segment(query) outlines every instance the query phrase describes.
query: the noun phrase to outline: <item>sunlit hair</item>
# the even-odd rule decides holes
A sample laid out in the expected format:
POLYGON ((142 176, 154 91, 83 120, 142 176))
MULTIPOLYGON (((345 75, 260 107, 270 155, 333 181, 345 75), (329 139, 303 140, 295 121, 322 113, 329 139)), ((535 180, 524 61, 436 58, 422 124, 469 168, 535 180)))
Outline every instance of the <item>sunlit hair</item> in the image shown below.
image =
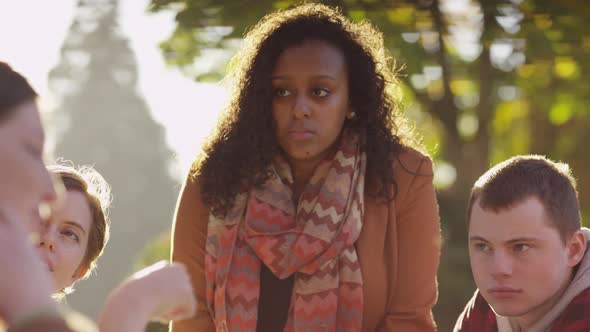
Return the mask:
MULTIPOLYGON (((111 202, 111 189, 109 185, 105 180, 95 169, 90 166, 75 167, 64 163, 61 160, 59 164, 48 166, 49 172, 59 178, 67 191, 77 191, 84 194, 88 202, 92 218, 92 222, 88 236, 88 242, 84 257, 78 269, 88 269, 82 279, 88 278, 97 266, 97 260, 102 254, 109 237, 110 224, 108 217, 108 209, 111 202)), ((62 291, 67 294, 72 291, 71 287, 62 291)))
POLYGON ((558 231, 562 240, 565 244, 567 237, 581 228, 581 221, 576 183, 567 164, 553 161, 543 156, 533 155, 516 156, 502 162, 491 168, 476 181, 472 189, 468 205, 467 218, 467 227, 469 224, 474 204, 478 204, 482 209, 496 212, 511 208, 531 197, 537 198, 543 206, 550 222, 558 231))
POLYGON ((6 119, 9 114, 18 106, 29 101, 34 101, 37 96, 37 94, 28 82, 22 75, 15 71, 7 64, 0 61, 0 122, 6 119))
POLYGON ((230 86, 230 100, 224 114, 211 138, 205 146, 204 151, 193 166, 193 175, 199 178, 203 199, 215 215, 223 215, 233 204, 235 196, 240 192, 262 184, 269 176, 267 169, 273 158, 280 150, 273 128, 272 107, 273 92, 271 78, 274 65, 284 50, 310 40, 324 41, 340 50, 346 60, 349 84, 350 104, 356 115, 352 120, 347 120, 345 124, 366 137, 364 149, 367 153, 367 177, 369 193, 390 200, 395 193, 392 164, 402 150, 410 134, 406 129, 404 118, 399 113, 394 94, 397 84, 393 61, 388 55, 384 47, 382 33, 367 22, 352 23, 337 10, 321 4, 306 4, 301 6, 267 15, 247 33, 242 48, 231 61, 226 81, 230 86))

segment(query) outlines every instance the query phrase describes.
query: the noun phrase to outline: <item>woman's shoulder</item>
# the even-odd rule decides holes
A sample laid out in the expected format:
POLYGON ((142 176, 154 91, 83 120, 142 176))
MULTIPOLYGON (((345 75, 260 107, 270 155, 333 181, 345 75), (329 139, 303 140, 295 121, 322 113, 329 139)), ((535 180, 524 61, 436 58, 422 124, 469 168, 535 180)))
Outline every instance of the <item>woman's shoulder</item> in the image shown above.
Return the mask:
POLYGON ((202 189, 202 184, 199 172, 192 168, 191 167, 185 179, 180 192, 179 203, 177 213, 181 213, 185 210, 189 211, 192 214, 198 213, 199 214, 209 213, 209 209, 204 201, 202 189))
POLYGON ((193 162, 190 167, 187 174, 185 172, 186 178, 185 176, 183 187, 184 185, 185 190, 189 190, 193 195, 198 195, 200 200, 202 194, 203 178, 203 163, 204 157, 202 153, 197 156, 197 157, 193 162))
MULTIPOLYGON (((422 150, 406 145, 402 145, 396 153, 389 158, 392 164, 388 171, 392 172, 391 177, 392 183, 389 187, 390 197, 396 198, 400 192, 406 192, 409 186, 413 183, 415 179, 431 179, 433 176, 433 162, 429 155, 422 150)), ((367 182, 368 192, 373 193, 377 192, 380 187, 381 179, 375 180, 367 182)))
POLYGON ((426 152, 410 147, 404 146, 394 159, 393 164, 394 179, 407 178, 413 178, 417 176, 428 176, 432 177, 434 175, 433 166, 433 162, 430 156, 426 152))

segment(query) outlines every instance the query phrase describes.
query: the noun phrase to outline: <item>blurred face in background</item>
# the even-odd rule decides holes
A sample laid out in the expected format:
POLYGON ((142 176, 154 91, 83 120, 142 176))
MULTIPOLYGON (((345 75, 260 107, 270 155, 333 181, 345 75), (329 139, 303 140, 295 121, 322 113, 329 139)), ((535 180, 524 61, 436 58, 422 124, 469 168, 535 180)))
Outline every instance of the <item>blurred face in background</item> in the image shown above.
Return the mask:
POLYGON ((56 293, 71 286, 86 273, 88 266, 83 262, 88 245, 89 234, 92 222, 92 216, 89 203, 84 193, 76 190, 67 190, 59 205, 54 207, 50 218, 44 222, 39 235, 38 251, 54 281, 56 293))

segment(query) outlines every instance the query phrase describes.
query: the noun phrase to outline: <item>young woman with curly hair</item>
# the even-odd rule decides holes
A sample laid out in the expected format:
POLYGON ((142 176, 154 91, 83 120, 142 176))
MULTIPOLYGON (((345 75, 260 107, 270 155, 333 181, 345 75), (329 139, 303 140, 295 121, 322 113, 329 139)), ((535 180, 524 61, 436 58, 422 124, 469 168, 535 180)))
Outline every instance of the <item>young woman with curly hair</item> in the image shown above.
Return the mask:
POLYGON ((435 331, 431 310, 437 299, 436 275, 440 250, 440 227, 430 158, 410 147, 411 137, 404 129, 404 118, 399 112, 393 92, 397 83, 391 61, 384 48, 382 34, 367 23, 352 23, 335 10, 324 5, 308 4, 267 15, 246 35, 243 47, 231 63, 228 79, 233 89, 226 112, 214 134, 193 166, 180 196, 174 224, 172 258, 188 267, 200 307, 193 319, 172 323, 174 332, 203 331, 435 331))

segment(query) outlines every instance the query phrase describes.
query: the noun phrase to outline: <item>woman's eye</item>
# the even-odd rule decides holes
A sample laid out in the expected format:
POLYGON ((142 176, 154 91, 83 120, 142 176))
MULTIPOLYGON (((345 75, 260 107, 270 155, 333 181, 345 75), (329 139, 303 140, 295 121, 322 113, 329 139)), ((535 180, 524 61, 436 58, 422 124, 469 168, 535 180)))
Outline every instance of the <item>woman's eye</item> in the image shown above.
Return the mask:
POLYGON ((78 235, 74 232, 70 230, 63 230, 61 234, 77 242, 79 241, 79 239, 78 235))
POLYGON ((276 89, 275 90, 275 95, 281 97, 285 97, 290 95, 291 93, 286 89, 282 88, 278 88, 276 89))
POLYGON ((319 89, 314 89, 312 92, 313 95, 317 97, 324 97, 328 95, 329 93, 330 92, 326 89, 322 88, 317 88, 319 89))

